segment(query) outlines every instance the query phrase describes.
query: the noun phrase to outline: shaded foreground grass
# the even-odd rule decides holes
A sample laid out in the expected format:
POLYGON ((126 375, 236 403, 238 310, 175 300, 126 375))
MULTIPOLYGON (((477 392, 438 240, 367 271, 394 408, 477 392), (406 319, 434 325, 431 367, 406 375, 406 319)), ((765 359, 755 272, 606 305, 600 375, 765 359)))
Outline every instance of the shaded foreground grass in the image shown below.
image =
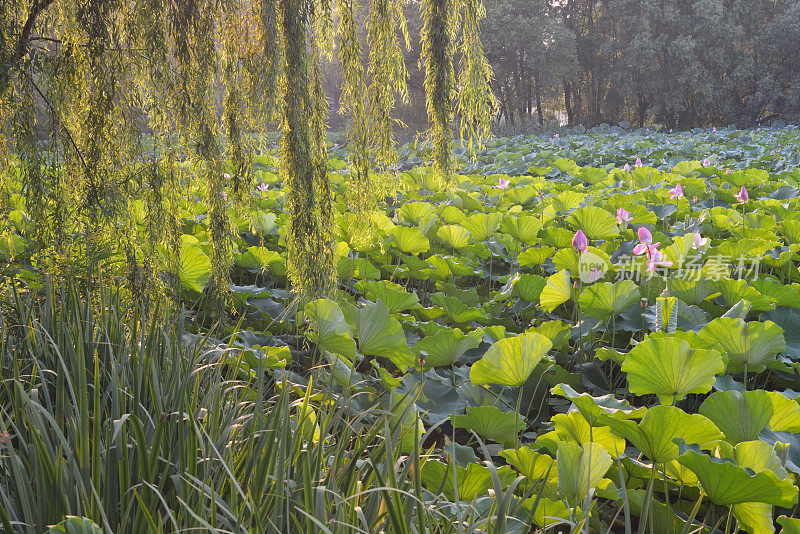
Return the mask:
MULTIPOLYGON (((189 530, 220 532, 450 532, 528 530, 522 500, 504 493, 497 476, 495 496, 480 503, 438 503, 435 495, 422 489, 419 474, 424 455, 402 456, 390 413, 379 409, 351 411, 352 396, 330 394, 322 383, 302 391, 295 387, 282 387, 281 373, 259 368, 245 376, 225 358, 229 351, 209 350, 206 341, 185 344, 181 318, 173 322, 140 316, 115 290, 105 289, 91 300, 74 288, 48 288, 42 296, 5 294, 5 309, 0 326, 0 437, 0 521, 7 532, 39 533, 66 520, 71 528, 84 526, 83 532, 173 532, 189 530), (93 522, 71 519, 67 516, 85 517, 93 522)), ((416 434, 413 439, 418 445, 427 437, 416 434)))

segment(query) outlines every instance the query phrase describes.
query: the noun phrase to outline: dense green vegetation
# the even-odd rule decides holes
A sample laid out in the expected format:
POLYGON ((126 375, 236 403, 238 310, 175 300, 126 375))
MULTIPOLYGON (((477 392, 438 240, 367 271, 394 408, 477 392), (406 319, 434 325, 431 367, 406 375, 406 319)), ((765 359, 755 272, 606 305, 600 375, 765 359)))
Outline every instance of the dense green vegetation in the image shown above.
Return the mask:
MULTIPOLYGON (((0 429, 0 520, 11 531, 40 532, 70 516, 85 517, 84 528, 111 532, 174 531, 192 528, 214 531, 429 532, 528 532, 536 529, 645 532, 793 532, 799 527, 797 478, 800 473, 800 338, 800 203, 796 128, 750 130, 716 129, 674 134, 614 127, 533 137, 498 138, 472 159, 460 156, 453 186, 445 186, 440 173, 420 165, 421 147, 400 147, 397 190, 366 212, 351 213, 346 150, 330 146, 327 175, 333 192, 336 290, 327 298, 298 303, 287 279, 288 190, 276 157, 268 150, 253 159, 254 181, 246 203, 234 202, 231 190, 224 206, 235 228, 228 322, 213 324, 206 313, 212 236, 204 175, 189 162, 175 163, 180 265, 175 283, 182 305, 153 299, 146 314, 121 278, 103 282, 87 299, 78 284, 54 285, 37 266, 36 234, 19 182, 7 181, 8 225, 2 247, 5 272, 16 281, 5 290, 1 346, 0 429)), ((134 235, 148 236, 148 197, 129 191, 134 235)), ((125 266, 123 251, 107 255, 108 270, 125 266)), ((169 249, 156 247, 153 265, 168 265, 169 249)))

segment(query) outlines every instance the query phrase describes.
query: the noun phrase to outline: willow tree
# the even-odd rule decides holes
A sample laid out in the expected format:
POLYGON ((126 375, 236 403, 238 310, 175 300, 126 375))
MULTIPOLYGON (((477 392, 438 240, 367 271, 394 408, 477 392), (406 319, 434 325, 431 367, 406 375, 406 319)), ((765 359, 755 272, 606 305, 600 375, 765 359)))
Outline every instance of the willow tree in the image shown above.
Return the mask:
MULTIPOLYGON (((255 133, 276 122, 281 132, 280 157, 288 209, 288 259, 290 280, 298 293, 311 298, 329 294, 334 286, 331 188, 328 181, 325 130, 327 103, 321 81, 320 62, 337 58, 343 70, 342 108, 349 114, 350 166, 355 211, 370 207, 371 173, 388 174, 396 168, 393 107, 408 98, 402 48, 410 43, 401 0, 369 0, 363 7, 354 0, 145 0, 0 0, 0 108, 5 137, 1 155, 20 175, 3 171, 0 190, 7 191, 15 180, 21 182, 35 230, 40 266, 71 274, 81 267, 90 280, 100 257, 123 257, 133 287, 144 293, 159 281, 153 273, 176 269, 179 244, 177 209, 182 180, 199 180, 205 184, 212 271, 207 293, 221 311, 227 298, 234 243, 228 202, 246 202, 255 133), (135 234, 131 190, 147 202, 147 239, 135 234), (358 12, 367 11, 367 33, 363 43, 356 30, 358 12), (153 260, 161 244, 173 253, 166 263, 153 260), (143 142, 141 120, 153 132, 152 143, 143 142), (188 176, 180 160, 190 160, 197 174, 188 176), (181 143, 171 142, 176 130, 181 143), (44 144, 36 138, 45 131, 44 144)), ((461 137, 480 143, 488 134, 494 99, 488 86, 491 72, 484 57, 477 25, 484 12, 479 0, 424 0, 421 4, 423 23, 421 39, 433 164, 447 181, 454 170, 453 145, 454 111, 459 112, 461 137), (457 77, 454 56, 462 57, 457 77)))

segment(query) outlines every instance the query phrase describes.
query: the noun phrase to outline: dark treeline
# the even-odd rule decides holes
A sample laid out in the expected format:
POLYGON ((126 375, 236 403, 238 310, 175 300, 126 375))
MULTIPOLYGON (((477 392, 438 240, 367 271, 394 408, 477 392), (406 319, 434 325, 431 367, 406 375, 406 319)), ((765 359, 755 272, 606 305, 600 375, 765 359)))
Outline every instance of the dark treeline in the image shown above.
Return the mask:
MULTIPOLYGON (((800 121, 800 0, 484 0, 486 15, 481 24, 484 46, 494 72, 493 89, 500 105, 495 118, 497 126, 517 128, 563 124, 591 126, 605 122, 613 124, 626 120, 635 126, 657 124, 680 129, 717 124, 736 124, 742 128, 779 119, 789 122, 800 121)), ((417 67, 419 44, 412 41, 410 50, 405 51, 409 77, 409 105, 399 110, 401 119, 413 128, 425 125, 423 74, 417 67)), ((406 4, 405 11, 410 27, 419 26, 419 11, 414 1, 406 4)), ((330 64, 326 78, 335 83, 337 65, 330 64)))
POLYGON ((541 124, 555 117, 573 124, 590 125, 626 121, 641 125, 656 123, 678 128, 734 123, 742 127, 779 118, 796 122, 800 111, 800 0, 486 0, 487 16, 482 27, 488 56, 495 71, 495 91, 501 103, 502 120, 512 122, 532 117, 541 124))

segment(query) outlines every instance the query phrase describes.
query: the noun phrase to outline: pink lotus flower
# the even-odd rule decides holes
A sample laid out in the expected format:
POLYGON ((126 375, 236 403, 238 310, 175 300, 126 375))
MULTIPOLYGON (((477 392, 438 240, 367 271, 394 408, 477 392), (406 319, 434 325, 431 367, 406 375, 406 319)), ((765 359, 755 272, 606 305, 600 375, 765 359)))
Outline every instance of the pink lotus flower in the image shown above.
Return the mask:
POLYGON ((775 154, 775 150, 773 149, 770 154, 774 156, 775 154))
POLYGON ((619 225, 632 220, 633 216, 623 208, 617 208, 616 219, 619 225))
POLYGON ((712 132, 716 132, 717 131, 716 127, 712 127, 712 132))
POLYGON ((581 253, 586 251, 588 246, 588 240, 586 236, 582 230, 578 230, 575 234, 572 240, 572 245, 577 251, 581 253))
POLYGON ((636 162, 635 160, 634 168, 639 168, 643 166, 642 161, 640 157, 637 157, 636 162))
POLYGON ((663 253, 654 248, 649 251, 647 262, 646 272, 651 272, 656 269, 659 265, 667 267, 672 266, 673 263, 671 261, 663 259, 663 253))
POLYGON ((732 170, 729 168, 727 168, 725 172, 725 174, 732 174, 732 170))
POLYGON ((749 194, 745 187, 741 186, 740 192, 738 194, 734 195, 735 197, 739 202, 743 204, 749 201, 749 194))
POLYGON ((221 194, 222 197, 225 202, 229 201, 228 200, 228 196, 226 192, 224 191, 222 191, 221 194))
POLYGON ((499 189, 506 189, 508 188, 510 184, 510 180, 507 180, 503 178, 500 178, 497 185, 495 187, 499 189))
POLYGON ((648 245, 652 243, 652 235, 649 230, 645 227, 641 227, 638 231, 638 236, 641 243, 648 245))
POLYGON ((702 163, 703 167, 709 167, 711 164, 710 160, 707 158, 705 158, 702 163))
POLYGON ((233 177, 231 175, 227 173, 223 173, 223 178, 227 180, 229 180, 233 177))
POLYGON ((557 139, 559 138, 559 134, 557 133, 553 135, 553 138, 557 139))
POLYGON ((674 188, 670 189, 669 190, 670 198, 672 199, 676 199, 676 200, 684 198, 684 196, 681 185, 679 182, 674 188))
POLYGON ((267 191, 269 187, 268 185, 262 182, 256 188, 258 191, 263 192, 267 191))
POLYGON ((601 275, 600 271, 596 265, 593 265, 589 273, 585 275, 585 279, 587 283, 591 283, 595 282, 600 279, 601 275))
POLYGON ((641 227, 638 232, 640 243, 634 247, 633 252, 636 255, 640 255, 645 254, 647 259, 647 265, 646 272, 652 272, 658 265, 667 266, 671 266, 673 262, 663 259, 663 253, 657 249, 661 242, 652 243, 652 234, 645 227, 641 227))
POLYGON ((624 171, 630 171, 630 165, 627 163, 626 163, 623 168, 624 171))
POLYGON ((694 249, 698 249, 703 246, 708 242, 708 238, 702 238, 700 233, 695 233, 693 242, 692 247, 694 249))
POLYGON ((525 155, 522 155, 522 161, 525 161, 525 155))

